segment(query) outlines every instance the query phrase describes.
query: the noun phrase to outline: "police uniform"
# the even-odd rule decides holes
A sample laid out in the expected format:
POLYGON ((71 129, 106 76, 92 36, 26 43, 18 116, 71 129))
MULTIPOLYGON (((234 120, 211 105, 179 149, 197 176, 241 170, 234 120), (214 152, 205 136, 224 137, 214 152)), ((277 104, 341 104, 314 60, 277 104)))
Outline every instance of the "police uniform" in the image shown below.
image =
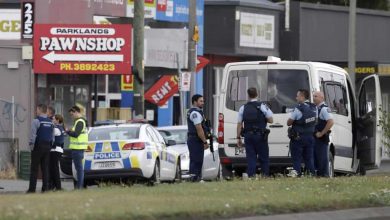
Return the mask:
POLYGON ((51 189, 61 190, 61 184, 59 170, 59 161, 63 152, 64 141, 65 131, 63 125, 55 125, 54 132, 54 143, 52 146, 50 153, 50 185, 51 189))
POLYGON ((189 171, 191 176, 192 181, 199 181, 201 178, 202 169, 204 156, 204 144, 197 134, 196 125, 201 124, 206 138, 206 133, 205 118, 203 112, 200 108, 194 107, 189 110, 187 114, 188 136, 187 143, 189 151, 190 163, 189 171))
MULTIPOLYGON (((329 175, 329 168, 328 164, 329 160, 329 144, 328 146, 329 140, 329 134, 325 134, 320 138, 315 137, 314 157, 315 167, 317 171, 317 175, 319 176, 328 177, 329 175)), ((320 132, 324 129, 326 125, 328 120, 333 119, 332 115, 330 114, 330 110, 327 105, 323 102, 318 106, 318 122, 315 128, 315 132, 320 132)))
POLYGON ((49 155, 51 147, 53 140, 53 132, 54 126, 51 120, 44 114, 34 119, 32 123, 31 130, 31 136, 29 144, 32 148, 31 155, 31 168, 30 177, 29 188, 27 192, 36 192, 36 187, 38 171, 38 167, 41 166, 42 176, 42 192, 47 191, 48 189, 49 173, 48 169, 49 163, 49 155))
POLYGON ((317 107, 312 103, 305 101, 305 102, 297 105, 297 106, 291 114, 290 119, 294 120, 292 125, 292 129, 296 132, 297 136, 291 140, 291 155, 293 162, 293 167, 297 174, 301 176, 301 162, 302 158, 304 159, 305 167, 312 175, 315 175, 314 160, 314 154, 313 150, 314 146, 314 139, 313 135, 315 128, 317 117, 317 107))
POLYGON ((244 137, 245 146, 247 163, 248 163, 247 169, 247 173, 250 178, 256 174, 256 166, 257 160, 259 160, 261 169, 261 173, 266 176, 270 175, 269 174, 269 148, 267 138, 266 130, 267 118, 271 118, 273 114, 271 110, 263 103, 256 100, 258 99, 254 99, 246 104, 240 107, 238 115, 238 123, 244 123, 243 131, 244 137))

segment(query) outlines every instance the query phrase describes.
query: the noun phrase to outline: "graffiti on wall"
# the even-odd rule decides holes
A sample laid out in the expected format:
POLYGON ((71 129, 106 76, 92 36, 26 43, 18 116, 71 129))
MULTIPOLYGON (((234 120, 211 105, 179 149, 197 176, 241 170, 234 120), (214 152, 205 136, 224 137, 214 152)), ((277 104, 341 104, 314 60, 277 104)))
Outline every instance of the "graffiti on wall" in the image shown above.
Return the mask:
POLYGON ((10 137, 12 130, 12 120, 14 120, 15 124, 15 128, 17 131, 17 127, 21 124, 27 120, 28 113, 26 108, 22 105, 18 103, 15 103, 15 112, 14 117, 13 119, 12 108, 13 103, 2 100, 0 100, 0 136, 6 138, 10 137))

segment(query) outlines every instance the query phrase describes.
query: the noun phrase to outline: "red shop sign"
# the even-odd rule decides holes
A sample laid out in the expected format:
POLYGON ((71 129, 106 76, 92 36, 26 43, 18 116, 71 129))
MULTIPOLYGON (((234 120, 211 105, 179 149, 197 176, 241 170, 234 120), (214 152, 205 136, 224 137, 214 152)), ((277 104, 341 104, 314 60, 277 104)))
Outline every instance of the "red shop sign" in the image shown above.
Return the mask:
POLYGON ((174 94, 178 92, 178 77, 175 75, 164 75, 145 93, 144 98, 148 101, 159 106, 161 106, 165 104, 169 98, 173 96, 174 94))
POLYGON ((59 74, 131 74, 131 25, 124 24, 106 25, 50 24, 34 24, 34 73, 59 74))

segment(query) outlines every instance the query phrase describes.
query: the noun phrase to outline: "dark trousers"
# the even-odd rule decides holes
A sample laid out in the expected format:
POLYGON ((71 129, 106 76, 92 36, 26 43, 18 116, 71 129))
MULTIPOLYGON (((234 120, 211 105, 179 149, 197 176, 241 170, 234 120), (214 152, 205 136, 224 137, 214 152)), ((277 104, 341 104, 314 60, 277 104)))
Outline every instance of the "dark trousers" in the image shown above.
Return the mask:
POLYGON ((48 169, 49 163, 49 155, 51 147, 51 143, 41 143, 35 145, 33 150, 31 153, 31 164, 30 179, 28 192, 35 192, 36 190, 37 179, 38 173, 38 167, 41 166, 42 178, 42 192, 47 191, 48 189, 48 181, 49 173, 48 169))
POLYGON ((49 164, 50 169, 50 173, 49 177, 50 177, 49 183, 50 189, 61 190, 61 183, 59 169, 59 161, 61 157, 62 153, 54 151, 51 151, 50 154, 50 166, 49 164))
POLYGON ((204 149, 202 141, 197 137, 188 137, 187 144, 188 145, 190 161, 189 172, 192 177, 191 176, 192 181, 197 181, 201 180, 202 169, 204 156, 204 149))
POLYGON ((258 160, 260 163, 261 170, 261 174, 265 176, 269 176, 269 147, 267 142, 268 141, 264 139, 264 135, 260 133, 249 133, 244 135, 245 146, 247 163, 248 163, 247 170, 248 177, 252 177, 255 176, 256 172, 256 166, 258 160))
POLYGON ((315 138, 314 156, 315 166, 315 167, 317 171, 317 175, 320 176, 325 177, 329 177, 329 150, 328 143, 315 138))
POLYGON ((313 150, 314 146, 314 138, 312 134, 307 134, 309 135, 301 135, 299 140, 292 140, 291 145, 291 155, 293 162, 293 169, 297 171, 300 176, 301 174, 301 166, 302 158, 303 158, 305 165, 306 169, 313 175, 315 175, 314 162, 314 154, 313 150))

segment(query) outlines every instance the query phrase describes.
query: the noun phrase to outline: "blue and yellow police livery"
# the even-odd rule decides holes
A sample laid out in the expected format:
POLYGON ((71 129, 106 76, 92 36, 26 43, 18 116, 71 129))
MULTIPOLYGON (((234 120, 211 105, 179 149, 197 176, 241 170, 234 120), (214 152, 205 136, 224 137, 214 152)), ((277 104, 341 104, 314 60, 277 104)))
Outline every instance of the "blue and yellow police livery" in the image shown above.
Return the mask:
POLYGON ((153 182, 166 181, 174 181, 177 177, 177 173, 180 173, 179 154, 169 149, 161 135, 149 124, 124 124, 120 125, 111 125, 91 128, 89 135, 89 141, 88 148, 85 153, 84 160, 84 170, 86 185, 101 180, 105 180, 124 179, 128 180, 143 179, 148 179, 153 182))

